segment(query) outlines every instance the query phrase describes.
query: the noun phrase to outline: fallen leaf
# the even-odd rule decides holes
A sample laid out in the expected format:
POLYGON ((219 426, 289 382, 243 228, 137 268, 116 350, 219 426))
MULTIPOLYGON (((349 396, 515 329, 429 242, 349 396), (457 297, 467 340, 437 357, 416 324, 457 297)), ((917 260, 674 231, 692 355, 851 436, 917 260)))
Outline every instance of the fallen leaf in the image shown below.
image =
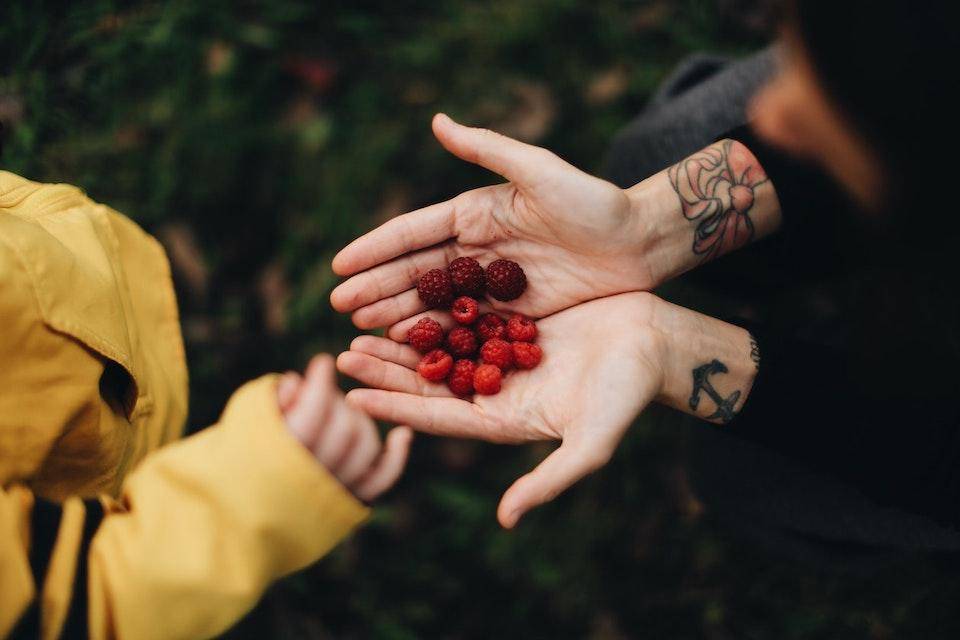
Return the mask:
POLYGON ((22 120, 24 113, 24 103, 20 96, 12 94, 0 94, 0 122, 4 123, 11 128, 17 124, 22 120))
POLYGON ((234 58, 234 51, 233 47, 222 41, 215 41, 207 48, 206 57, 206 68, 209 75, 214 76, 222 75, 231 69, 234 58))
POLYGON ((675 505, 680 514, 688 521, 694 521, 700 518, 704 511, 704 506, 694 492, 686 468, 681 466, 675 466, 666 471, 666 482, 675 505))
POLYGON ((415 81, 406 87, 402 95, 403 101, 408 104, 422 106, 436 101, 438 97, 438 90, 436 84, 426 81, 415 81))
POLYGON ((125 125, 117 129, 114 133, 114 140, 116 149, 121 151, 133 149, 141 146, 145 139, 144 133, 143 129, 135 125, 125 125))
POLYGON ((438 457, 445 467, 452 471, 463 471, 468 469, 473 466, 476 460, 478 449, 477 443, 470 441, 446 438, 438 443, 438 457))
POLYGON ((387 187, 374 213, 373 220, 375 224, 381 224, 386 221, 401 214, 409 212, 412 207, 412 198, 410 189, 406 184, 396 183, 387 187))
POLYGON ((619 98, 627 89, 629 81, 629 76, 625 67, 617 66, 602 72, 587 86, 585 98, 587 103, 596 106, 607 105, 619 98))
POLYGON ((287 306, 291 297, 291 291, 283 265, 276 261, 267 265, 261 273, 257 282, 257 289, 263 309, 265 329, 272 335, 282 335, 287 329, 287 306))
POLYGON ((286 71, 300 80, 311 90, 317 93, 323 93, 332 85, 337 73, 336 63, 326 58, 295 56, 287 59, 284 64, 286 71))
POLYGON ((555 120, 557 113, 556 102, 550 90, 545 84, 528 81, 517 81, 509 88, 516 104, 504 118, 491 124, 491 128, 508 136, 532 143, 541 140, 546 134, 555 120))
POLYGON ((658 0, 639 9, 633 14, 632 25, 634 30, 638 32, 644 32, 653 30, 662 27, 674 10, 670 3, 664 0, 658 0))
POLYGON ((181 277, 189 293, 196 299, 202 299, 206 297, 209 280, 209 272, 205 258, 200 248, 192 229, 184 223, 176 222, 165 225, 158 230, 157 237, 166 249, 174 272, 181 277))

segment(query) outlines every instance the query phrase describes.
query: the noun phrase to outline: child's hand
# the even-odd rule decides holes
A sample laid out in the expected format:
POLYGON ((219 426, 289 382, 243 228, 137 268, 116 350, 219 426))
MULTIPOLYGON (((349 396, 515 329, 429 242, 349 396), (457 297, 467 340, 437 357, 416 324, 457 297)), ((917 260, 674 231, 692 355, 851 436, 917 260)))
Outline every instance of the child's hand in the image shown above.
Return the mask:
POLYGON ((328 355, 322 354, 314 357, 309 364, 304 377, 292 372, 285 374, 278 386, 278 401, 290 432, 346 487, 360 499, 369 502, 390 488, 400 476, 407 460, 413 430, 405 426, 395 428, 388 434, 385 447, 381 442, 377 427, 367 415, 348 405, 335 382, 334 360, 328 355))

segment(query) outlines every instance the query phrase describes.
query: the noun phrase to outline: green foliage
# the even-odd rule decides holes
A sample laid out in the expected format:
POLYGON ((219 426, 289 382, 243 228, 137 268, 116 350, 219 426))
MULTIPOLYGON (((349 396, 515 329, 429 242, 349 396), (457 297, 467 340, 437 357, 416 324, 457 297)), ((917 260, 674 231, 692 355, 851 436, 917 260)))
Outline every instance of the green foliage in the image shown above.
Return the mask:
MULTIPOLYGON (((384 218, 498 179, 445 155, 429 134, 429 119, 437 110, 545 145, 587 170, 596 170, 611 136, 633 116, 675 62, 694 49, 746 52, 759 43, 706 0, 635 2, 611 0, 381 2, 84 0, 70 3, 6 0, 0 7, 0 117, 8 129, 0 166, 34 179, 78 183, 95 198, 127 213, 164 241, 174 261, 192 370, 192 430, 213 422, 232 388, 263 371, 301 366, 315 350, 343 350, 354 333, 348 320, 333 313, 326 299, 335 280, 328 263, 337 249, 384 218)), ((825 575, 763 555, 703 516, 685 484, 688 447, 681 426, 655 412, 639 423, 611 465, 508 533, 498 529, 493 514, 502 490, 547 451, 419 439, 409 472, 364 531, 319 565, 280 583, 233 635, 237 637, 520 638, 729 638, 928 637, 928 626, 957 594, 957 588, 926 559, 867 578, 825 575)))

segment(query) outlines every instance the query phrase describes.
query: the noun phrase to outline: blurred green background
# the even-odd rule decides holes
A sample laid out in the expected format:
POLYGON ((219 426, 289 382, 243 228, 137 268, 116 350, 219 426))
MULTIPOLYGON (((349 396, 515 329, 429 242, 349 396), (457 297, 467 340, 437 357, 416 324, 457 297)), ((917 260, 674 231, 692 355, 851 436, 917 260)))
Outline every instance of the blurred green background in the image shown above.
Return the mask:
MULTIPOLYGON (((429 119, 437 110, 547 147, 586 170, 597 171, 612 135, 636 113, 674 64, 691 51, 749 53, 769 39, 762 15, 750 2, 711 0, 620 2, 612 0, 379 2, 78 1, 73 3, 6 0, 0 7, 0 119, 6 127, 0 167, 40 181, 71 182, 132 217, 164 241, 174 266, 192 372, 191 430, 213 422, 233 388, 264 371, 300 367, 314 351, 340 351, 355 334, 347 319, 333 313, 326 299, 336 280, 328 265, 334 252, 358 234, 391 216, 498 179, 445 154, 429 133, 429 119)), ((493 516, 500 493, 550 447, 498 447, 420 437, 406 478, 379 506, 372 524, 315 567, 279 583, 230 638, 931 638, 960 595, 951 571, 929 557, 905 560, 871 575, 827 573, 758 551, 719 526, 689 488, 686 438, 669 415, 655 410, 641 419, 609 466, 508 533, 499 530, 493 516)))

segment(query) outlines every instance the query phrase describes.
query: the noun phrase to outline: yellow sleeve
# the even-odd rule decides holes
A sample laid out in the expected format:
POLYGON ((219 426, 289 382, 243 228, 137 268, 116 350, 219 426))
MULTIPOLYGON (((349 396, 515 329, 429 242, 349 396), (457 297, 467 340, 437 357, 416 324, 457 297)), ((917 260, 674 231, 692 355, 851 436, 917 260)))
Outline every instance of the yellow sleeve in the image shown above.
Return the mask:
MULTIPOLYGON (((218 424, 151 454, 128 478, 116 509, 109 510, 95 531, 89 514, 97 509, 76 499, 66 501, 47 565, 41 600, 42 637, 56 637, 72 623, 84 603, 73 602, 68 612, 52 620, 43 609, 48 595, 86 590, 90 638, 197 638, 213 636, 225 630, 251 608, 271 581, 315 562, 365 518, 368 512, 287 432, 277 406, 273 375, 248 383, 233 396, 218 424), (69 585, 86 570, 87 580, 79 587, 69 585), (67 586, 52 585, 54 572, 67 586), (62 560, 81 553, 79 561, 62 560)), ((0 637, 9 632, 34 597, 37 549, 30 546, 41 532, 24 533, 31 512, 27 492, 14 489, 0 494, 0 583, 4 596, 0 605, 0 637)))

